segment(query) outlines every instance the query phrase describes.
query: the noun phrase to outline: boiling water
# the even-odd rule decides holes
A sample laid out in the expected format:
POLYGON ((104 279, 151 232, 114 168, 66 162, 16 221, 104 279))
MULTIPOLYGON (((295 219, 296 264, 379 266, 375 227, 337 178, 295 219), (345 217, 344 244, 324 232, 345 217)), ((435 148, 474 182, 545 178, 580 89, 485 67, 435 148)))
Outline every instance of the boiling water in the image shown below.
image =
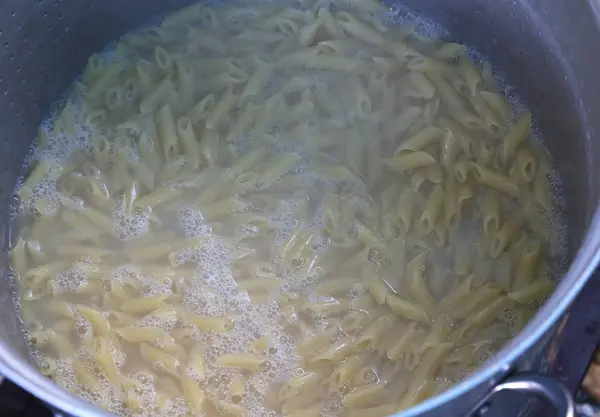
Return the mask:
POLYGON ((550 187, 552 172, 546 153, 532 133, 528 113, 505 95, 485 62, 473 61, 464 47, 437 40, 437 28, 401 10, 387 10, 374 2, 340 1, 262 3, 190 8, 167 17, 160 25, 123 36, 108 52, 94 56, 58 109, 41 128, 28 175, 16 190, 21 199, 16 212, 17 239, 11 252, 12 266, 19 278, 23 318, 30 331, 30 348, 42 372, 69 390, 117 414, 159 416, 209 415, 294 416, 388 415, 426 399, 469 374, 520 330, 553 288, 552 279, 564 254, 563 237, 550 187))

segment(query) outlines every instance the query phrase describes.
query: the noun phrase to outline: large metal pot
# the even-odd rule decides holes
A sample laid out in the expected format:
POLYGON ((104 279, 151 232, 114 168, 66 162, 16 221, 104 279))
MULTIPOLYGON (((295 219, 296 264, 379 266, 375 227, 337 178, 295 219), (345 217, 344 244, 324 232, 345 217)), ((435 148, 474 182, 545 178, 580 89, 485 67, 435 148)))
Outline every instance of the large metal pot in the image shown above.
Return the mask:
MULTIPOLYGON (((474 375, 446 392, 406 412, 401 416, 462 416, 479 407, 493 393, 516 389, 544 396, 555 409, 554 413, 573 416, 569 390, 576 386, 593 347, 586 338, 596 338, 597 328, 589 320, 600 316, 599 308, 584 300, 574 301, 584 286, 588 283, 581 297, 593 300, 600 286, 590 277, 600 258, 600 176, 595 175, 600 156, 600 60, 597 50, 600 39, 600 2, 593 0, 566 1, 562 0, 404 0, 406 4, 444 25, 456 40, 470 44, 489 57, 494 67, 504 74, 533 112, 564 181, 572 264, 556 292, 525 330, 474 375), (559 375, 565 384, 544 376, 515 373, 507 379, 510 373, 524 371, 559 375), (565 355, 572 355, 570 365, 565 367, 565 355)), ((11 194, 37 127, 49 108, 80 71, 91 54, 126 32, 158 15, 190 4, 188 0, 0 0, 0 138, 4 146, 0 154, 1 181, 0 186, 0 219, 8 219, 11 194)), ((0 329, 0 372, 57 409, 72 416, 105 416, 109 414, 67 392, 41 375, 29 360, 23 339, 18 311, 13 302, 13 282, 5 272, 6 278, 0 281, 0 312, 3 319, 0 329)), ((0 264, 6 273, 9 225, 7 220, 0 225, 0 235, 5 237, 0 250, 0 264)), ((500 415, 518 416, 520 409, 509 409, 506 404, 522 407, 512 396, 501 408, 500 415)), ((524 412, 532 415, 531 405, 524 412)), ((541 415, 553 415, 548 410, 541 415)))

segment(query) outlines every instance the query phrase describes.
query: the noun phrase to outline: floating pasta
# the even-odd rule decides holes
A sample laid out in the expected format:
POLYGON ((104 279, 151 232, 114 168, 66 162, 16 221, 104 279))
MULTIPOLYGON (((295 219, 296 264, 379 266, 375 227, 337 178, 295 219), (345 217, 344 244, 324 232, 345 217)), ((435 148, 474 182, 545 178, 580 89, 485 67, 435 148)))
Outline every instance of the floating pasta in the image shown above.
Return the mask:
POLYGON ((114 52, 95 54, 77 83, 37 133, 38 141, 12 207, 16 222, 10 246, 10 272, 16 276, 29 344, 42 373, 114 414, 259 416, 276 414, 294 417, 392 415, 443 391, 457 376, 457 364, 470 372, 523 327, 556 286, 547 268, 563 260, 552 243, 565 240, 547 225, 560 225, 550 185, 558 184, 542 146, 537 145, 530 113, 515 110, 495 82, 489 64, 474 61, 466 46, 416 34, 414 25, 388 26, 390 12, 376 0, 302 0, 296 3, 193 4, 117 41, 114 52))

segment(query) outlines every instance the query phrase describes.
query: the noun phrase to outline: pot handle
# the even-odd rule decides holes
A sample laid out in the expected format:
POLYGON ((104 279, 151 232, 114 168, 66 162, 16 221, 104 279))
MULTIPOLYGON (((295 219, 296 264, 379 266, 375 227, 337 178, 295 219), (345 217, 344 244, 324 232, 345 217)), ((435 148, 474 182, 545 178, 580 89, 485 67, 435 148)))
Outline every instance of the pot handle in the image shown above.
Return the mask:
POLYGON ((496 386, 482 398, 472 411, 468 413, 466 417, 476 417, 485 414, 485 411, 490 407, 489 403, 494 395, 503 391, 515 391, 526 394, 531 394, 548 402, 556 411, 556 416, 561 417, 575 417, 575 406, 573 397, 567 388, 559 381, 550 377, 538 374, 524 373, 519 373, 508 378, 496 386))

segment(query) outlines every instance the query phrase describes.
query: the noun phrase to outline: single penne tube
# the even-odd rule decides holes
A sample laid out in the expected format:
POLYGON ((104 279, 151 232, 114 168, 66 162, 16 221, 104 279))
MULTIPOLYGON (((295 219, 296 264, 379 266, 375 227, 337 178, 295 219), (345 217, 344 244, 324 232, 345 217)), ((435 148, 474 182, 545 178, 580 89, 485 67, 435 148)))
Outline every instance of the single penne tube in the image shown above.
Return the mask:
POLYGON ((94 334, 100 336, 109 337, 111 333, 111 326, 107 318, 103 314, 102 312, 86 306, 82 305, 77 305, 76 307, 78 312, 86 319, 91 323, 94 331, 94 334))
POLYGON ((216 333, 225 333, 233 328, 233 323, 232 319, 226 317, 222 317, 199 315, 189 312, 179 310, 179 318, 185 323, 192 324, 196 326, 199 330, 216 333))
MULTIPOLYGON (((428 71, 427 74, 428 78, 433 84, 443 103, 450 109, 451 113, 459 111, 459 112, 466 108, 466 102, 455 88, 449 82, 444 74, 436 71, 428 71)), ((430 60, 424 63, 434 63, 430 60)), ((413 70, 417 68, 413 66, 413 70)))
POLYGON ((123 395, 124 397, 123 401, 125 405, 128 409, 137 410, 141 412, 144 407, 139 393, 142 392, 142 384, 137 379, 125 377, 122 384, 123 395))
POLYGON ((231 399, 234 404, 238 404, 242 401, 246 394, 246 390, 245 385, 243 380, 239 379, 234 379, 231 383, 229 392, 231 399))
POLYGON ((296 350, 297 354, 301 356, 305 356, 309 355, 313 353, 317 350, 326 348, 327 346, 331 344, 334 335, 330 332, 324 331, 326 332, 320 332, 315 335, 308 337, 301 341, 296 345, 296 350))
POLYGON ((357 281, 358 280, 348 279, 348 277, 344 277, 342 278, 337 278, 331 279, 324 281, 320 281, 315 288, 315 293, 321 295, 328 295, 333 296, 338 295, 342 295, 348 292, 357 281))
POLYGON ((56 250, 58 254, 67 257, 88 257, 93 259, 101 263, 109 262, 115 259, 116 255, 115 253, 109 250, 94 246, 81 244, 77 245, 60 245, 56 250))
POLYGON ((396 214, 398 222, 396 226, 398 229, 400 236, 406 236, 410 232, 411 226, 413 222, 413 215, 415 204, 415 194, 409 189, 405 189, 402 193, 399 198, 397 205, 396 214))
POLYGON ((437 160, 431 155, 422 151, 417 151, 415 152, 403 152, 391 158, 383 158, 382 163, 391 169, 400 172, 410 169, 424 167, 435 164, 437 160))
POLYGON ((139 197, 135 199, 134 205, 138 207, 144 208, 148 207, 153 208, 167 202, 171 201, 176 198, 181 194, 181 191, 175 188, 166 186, 168 187, 161 187, 154 190, 148 194, 139 197))
POLYGON ((353 36, 368 43, 379 45, 383 44, 384 40, 383 35, 376 30, 372 28, 355 17, 351 13, 344 11, 340 11, 335 16, 339 25, 347 32, 353 36))
POLYGON ((534 281, 537 276, 537 268, 541 251, 541 246, 538 239, 529 239, 523 247, 520 253, 520 256, 515 275, 514 281, 512 285, 513 290, 518 290, 524 287, 533 281, 534 281))
POLYGON ((518 184, 508 177, 498 173, 475 162, 470 163, 471 170, 476 180, 481 184, 509 195, 513 197, 519 197, 519 189, 518 184))
POLYGON ((112 233, 113 229, 113 222, 111 218, 105 214, 98 210, 91 207, 87 207, 80 211, 81 215, 91 222, 94 225, 101 229, 106 233, 112 233))
POLYGON ((445 132, 444 130, 436 127, 429 126, 424 128, 414 135, 404 141, 400 143, 396 149, 394 154, 397 155, 403 152, 413 152, 420 151, 436 140, 440 139, 444 136, 445 132))
POLYGON ((438 316, 434 321, 429 331, 423 340, 420 344, 423 349, 424 350, 435 347, 442 343, 447 342, 452 331, 454 327, 454 322, 447 316, 438 316))
POLYGON ((200 146, 190 118, 186 116, 178 118, 176 126, 179 139, 182 144, 185 154, 191 165, 196 171, 201 167, 200 151, 200 146))
POLYGON ((21 278, 26 271, 28 266, 27 257, 26 243, 20 236, 14 246, 10 250, 10 255, 11 267, 13 271, 17 273, 18 277, 21 278))
POLYGON ((346 383, 351 382, 363 366, 364 359, 358 356, 354 355, 347 358, 333 370, 332 374, 329 380, 331 385, 331 389, 336 390, 346 383))
POLYGON ((516 171, 519 179, 527 183, 532 183, 535 178, 537 170, 537 162, 532 152, 526 149, 520 149, 516 155, 516 158, 513 167, 516 171))
POLYGON ((494 92, 488 91, 480 91, 480 96, 500 119, 502 125, 505 125, 510 119, 512 117, 511 106, 507 99, 502 95, 494 92))
POLYGON ((267 99, 259 108, 256 115, 253 128, 251 129, 250 134, 252 140, 263 140, 266 133, 267 133, 273 122, 281 113, 281 109, 283 104, 284 96, 282 92, 278 92, 267 99))
POLYGON ((115 386, 120 386, 120 379, 121 375, 111 351, 110 343, 107 338, 97 337, 93 339, 92 356, 108 380, 115 386))
MULTIPOLYGON (((322 402, 317 404, 313 405, 306 404, 302 409, 297 409, 293 411, 289 412, 285 412, 286 417, 319 417, 323 408, 322 402)), ((311 404, 314 403, 314 398, 311 402, 311 404)), ((290 409, 289 405, 286 409, 290 409)))
POLYGON ((265 353, 268 349, 270 345, 271 341, 271 337, 269 335, 265 335, 265 336, 260 337, 251 342, 251 346, 253 350, 259 353, 265 353))
MULTIPOLYGON (((444 221, 444 225, 449 228, 456 227, 459 223, 461 219, 461 208, 457 196, 457 185, 453 176, 449 176, 446 180, 444 186, 443 215, 444 221)), ((438 224, 439 227, 442 224, 438 224)))
POLYGON ((202 139, 200 142, 200 153, 205 161, 212 166, 216 165, 219 159, 219 136, 216 130, 207 128, 202 135, 202 139))
POLYGON ((350 301, 342 299, 331 300, 318 302, 314 301, 310 301, 304 304, 301 308, 304 313, 313 316, 320 317, 326 316, 339 315, 345 313, 349 310, 350 306, 350 301))
POLYGON ((246 415, 246 411, 243 406, 237 404, 233 404, 228 402, 222 401, 216 398, 210 398, 209 396, 209 400, 212 404, 214 409, 218 410, 220 414, 229 417, 243 417, 246 415))
POLYGON ((100 94, 106 91, 110 86, 114 84, 119 76, 123 70, 122 65, 118 63, 113 63, 113 64, 106 66, 102 71, 93 84, 89 86, 85 94, 90 97, 96 97, 100 94))
POLYGON ((498 231, 500 224, 500 202, 497 194, 492 191, 488 191, 483 201, 482 210, 482 228, 484 235, 489 237, 498 231))
POLYGON ((166 332, 162 328, 154 327, 118 327, 113 330, 126 341, 130 343, 147 343, 154 342, 158 340, 164 340, 167 336, 166 332))
POLYGON ((271 63, 264 63, 256 68, 254 72, 246 84, 239 97, 238 102, 239 107, 245 106, 249 103, 257 99, 257 98, 262 92, 266 83, 272 75, 275 69, 275 65, 271 63))
POLYGON ((420 337, 422 332, 418 329, 416 323, 412 323, 407 326, 399 336, 394 338, 391 344, 387 347, 386 354, 387 358, 392 361, 397 362, 401 359, 409 347, 411 345, 420 337))
POLYGON ((459 73, 463 78, 468 91, 471 96, 475 96, 479 91, 480 88, 483 81, 481 73, 477 68, 471 59, 466 55, 460 55, 458 62, 459 73))
POLYGON ((378 304, 381 305, 385 304, 388 297, 392 295, 391 290, 389 286, 379 275, 373 268, 371 265, 366 265, 362 271, 362 279, 369 291, 369 292, 378 304))
POLYGON ((146 245, 137 247, 133 247, 126 251, 127 256, 133 261, 137 263, 146 261, 150 261, 160 257, 166 256, 175 249, 171 242, 165 242, 152 245, 146 245))
POLYGON ((178 96, 177 110, 188 109, 193 105, 194 89, 194 82, 192 68, 179 61, 175 63, 176 84, 178 96))
POLYGON ((70 266, 69 262, 63 261, 57 261, 49 263, 28 270, 22 275, 21 281, 25 287, 34 288, 42 286, 56 274, 61 271, 67 270, 70 266))
POLYGON ((136 79, 140 88, 145 91, 149 90, 152 84, 153 73, 156 68, 153 63, 145 59, 139 59, 135 65, 135 69, 136 79))
POLYGON ((254 167, 265 157, 268 152, 266 149, 262 149, 253 149, 243 155, 239 158, 233 162, 232 166, 227 170, 227 174, 231 175, 232 177, 236 178, 250 169, 254 167))
POLYGON ((32 240, 30 239, 25 242, 25 246, 27 254, 31 259, 34 263, 39 264, 43 263, 46 259, 46 254, 41 245, 38 241, 32 240))
POLYGON ((263 371, 268 366, 268 358, 264 356, 238 353, 240 354, 225 354, 216 359, 215 366, 219 366, 230 367, 253 372, 263 371))
POLYGON ((75 307, 66 301, 62 300, 51 300, 46 306, 51 313, 56 315, 60 317, 65 317, 71 319, 73 319, 75 311, 75 307))
POLYGON ((415 228, 422 236, 428 236, 434 229, 439 217, 443 210, 444 204, 444 193, 443 188, 439 185, 435 185, 432 190, 424 206, 423 211, 419 219, 417 220, 415 228))
MULTIPOLYGON (((332 14, 328 7, 319 7, 317 13, 317 17, 318 21, 322 24, 324 29, 334 38, 339 38, 343 37, 343 30, 339 24, 337 20, 332 14)), ((336 49, 335 52, 339 53, 344 52, 336 49)))
POLYGON ((524 221, 521 213, 515 213, 504 222, 498 231, 494 233, 491 237, 489 253, 493 258, 498 258, 503 251, 516 239, 520 231, 524 221))
POLYGON ((160 106, 168 101, 171 96, 175 94, 175 87, 173 83, 171 74, 167 74, 156 87, 147 92, 140 102, 140 113, 145 114, 153 114, 160 106))
POLYGON ((71 365, 76 379, 78 383, 86 388, 91 392, 95 392, 100 389, 100 382, 97 376, 80 360, 77 359, 72 361, 71 365))
POLYGON ((444 362, 446 364, 461 364, 463 363, 468 364, 472 362, 478 363, 477 357, 480 352, 492 348, 492 342, 488 340, 483 340, 478 342, 470 343, 460 347, 449 354, 446 358, 444 362))
POLYGON ((423 113, 422 109, 418 107, 408 107, 402 111, 386 129, 390 136, 396 137, 400 137, 414 125, 421 117, 423 113))
POLYGON ((440 143, 440 163, 448 172, 452 172, 456 159, 459 149, 459 145, 458 140, 454 133, 449 130, 445 130, 444 135, 440 143))
POLYGON ((406 270, 406 288, 411 297, 421 305, 425 307, 426 311, 434 311, 436 302, 425 282, 424 275, 425 267, 427 259, 427 252, 421 252, 415 256, 412 260, 408 262, 406 270))
POLYGON ((189 376, 183 371, 180 377, 182 390, 193 411, 198 415, 204 412, 204 406, 205 394, 200 387, 197 381, 189 376))
POLYGON ((397 411, 404 410, 423 401, 428 398, 434 394, 437 386, 437 382, 431 379, 423 381, 416 382, 412 382, 410 387, 408 391, 404 394, 398 403, 397 407, 397 411))
POLYGON ((395 314, 402 317, 408 318, 408 319, 424 323, 430 323, 431 321, 425 309, 422 307, 420 305, 396 295, 388 295, 386 298, 386 303, 395 314))
POLYGON ((239 112, 227 134, 225 138, 225 142, 232 142, 241 137, 251 126, 254 120, 257 115, 258 105, 253 103, 249 103, 239 112))
POLYGON ((225 216, 240 212, 248 208, 249 204, 237 196, 228 197, 203 206, 201 210, 202 216, 207 220, 211 221, 219 219, 225 216))
POLYGON ((286 401, 313 387, 323 380, 325 370, 304 372, 300 375, 292 377, 283 383, 278 394, 278 398, 280 402, 286 401))
POLYGON ((501 296, 474 314, 470 316, 466 321, 468 323, 472 323, 476 326, 480 328, 484 328, 490 325, 493 321, 497 319, 498 315, 507 308, 508 308, 513 304, 513 300, 509 297, 505 296, 501 296))
POLYGON ((193 125, 197 124, 208 117, 213 112, 216 102, 214 94, 210 93, 202 99, 193 107, 189 111, 187 114, 193 125))
POLYGON ((512 292, 508 293, 509 298, 521 304, 526 304, 543 300, 553 292, 556 286, 556 284, 545 278, 540 278, 512 292))
MULTIPOLYGON (((387 58, 379 57, 373 57, 373 70, 369 75, 367 81, 367 89, 371 95, 383 94, 386 89, 386 84, 390 71, 397 69, 394 61, 387 58)), ((330 40, 320 42, 318 46, 322 46, 326 50, 328 48, 346 45, 345 40, 330 40)), ((387 96, 384 100, 382 96, 382 101, 389 105, 395 105, 387 96)), ((331 53, 335 53, 332 49, 331 53)))
POLYGON ((466 297, 462 303, 458 305, 448 313, 449 317, 460 319, 466 319, 476 311, 481 309, 484 306, 488 305, 500 296, 502 289, 498 286, 487 284, 489 285, 484 285, 471 292, 469 297, 466 297))
POLYGON ((531 131, 532 118, 531 113, 527 112, 518 119, 503 139, 503 146, 502 150, 503 162, 506 165, 509 159, 515 156, 517 147, 527 139, 531 131))
POLYGON ((490 132, 495 132, 499 130, 503 127, 503 124, 492 108, 488 104, 480 95, 469 97, 469 100, 476 112, 479 117, 483 120, 486 131, 490 132))
POLYGON ((370 384, 365 386, 357 387, 345 396, 342 401, 345 407, 350 409, 357 408, 362 408, 376 404, 382 400, 387 395, 387 391, 382 385, 376 384, 370 384))
POLYGON ((409 96, 421 99, 428 100, 432 99, 436 92, 436 87, 429 80, 424 73, 417 71, 410 71, 407 77, 409 83, 411 87, 408 93, 409 96))
POLYGON ((126 313, 136 314, 143 313, 147 313, 165 307, 165 302, 169 295, 152 295, 152 296, 136 298, 127 300, 121 306, 121 310, 126 313))
POLYGON ((441 46, 434 52, 432 56, 437 59, 444 60, 450 60, 458 58, 464 54, 467 48, 463 45, 458 43, 451 42, 449 43, 445 43, 441 46))
POLYGON ((170 106, 168 104, 161 106, 156 115, 156 125, 158 134, 163 152, 163 156, 167 161, 175 157, 179 152, 179 145, 176 126, 173 112, 170 106))
POLYGON ((322 363, 334 363, 342 358, 348 354, 353 348, 353 344, 349 341, 342 340, 341 341, 329 346, 320 353, 314 355, 309 359, 309 363, 313 364, 322 363))
POLYGON ((234 92, 233 87, 229 87, 223 95, 215 105, 213 110, 206 119, 205 124, 207 129, 216 129, 227 115, 232 111, 237 101, 238 95, 234 92))
POLYGON ((450 291, 437 305, 437 312, 443 313, 455 308, 462 304, 463 301, 468 298, 472 288, 475 276, 472 274, 464 278, 457 284, 450 291))
POLYGON ((279 179, 296 164, 298 158, 296 154, 292 153, 285 153, 278 157, 270 164, 268 169, 258 178, 258 181, 263 184, 265 188, 267 188, 274 184, 279 179))
POLYGON ((363 334, 357 337, 355 341, 357 348, 361 350, 367 350, 374 347, 381 342, 386 332, 390 327, 392 325, 392 321, 387 317, 383 316, 376 319, 370 326, 366 328, 363 334))
POLYGON ((146 361, 152 364, 159 364, 158 367, 161 370, 179 378, 180 370, 180 361, 174 356, 169 354, 146 343, 141 343, 139 346, 139 350, 142 358, 146 361))
MULTIPOLYGON (((135 175, 136 166, 141 163, 148 166, 152 170, 158 170, 162 163, 163 158, 162 157, 158 140, 154 136, 144 132, 140 134, 138 145, 138 150, 140 154, 140 160, 132 167, 135 175)), ((150 180, 146 182, 152 183, 150 180)))

